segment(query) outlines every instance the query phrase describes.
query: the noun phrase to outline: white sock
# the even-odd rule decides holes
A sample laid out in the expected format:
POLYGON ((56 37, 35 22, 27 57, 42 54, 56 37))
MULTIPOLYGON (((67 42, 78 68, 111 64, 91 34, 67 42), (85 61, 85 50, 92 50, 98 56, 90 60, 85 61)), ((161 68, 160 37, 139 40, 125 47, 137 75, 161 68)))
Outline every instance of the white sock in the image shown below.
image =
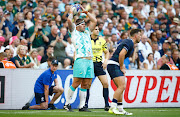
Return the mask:
POLYGON ((111 108, 116 107, 117 107, 117 103, 113 102, 111 102, 111 108))
POLYGON ((117 105, 117 107, 119 111, 123 111, 123 105, 117 105))
POLYGON ((75 90, 71 85, 68 91, 68 95, 67 96, 65 105, 66 105, 70 104, 71 99, 75 91, 75 90))
POLYGON ((87 92, 87 89, 81 89, 80 87, 79 93, 80 101, 79 108, 83 108, 83 107, 85 104, 87 92))

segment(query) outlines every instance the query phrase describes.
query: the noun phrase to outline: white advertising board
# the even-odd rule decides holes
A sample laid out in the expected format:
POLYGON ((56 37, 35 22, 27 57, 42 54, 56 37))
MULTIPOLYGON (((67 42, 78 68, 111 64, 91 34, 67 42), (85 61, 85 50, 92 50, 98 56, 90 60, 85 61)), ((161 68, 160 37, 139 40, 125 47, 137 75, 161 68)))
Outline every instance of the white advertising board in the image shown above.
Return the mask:
MULTIPOLYGON (((143 70, 129 70, 126 74, 126 89, 124 93, 124 97, 123 101, 124 107, 128 108, 141 107, 180 107, 180 71, 165 71, 151 70, 147 71, 143 70)), ((30 99, 33 94, 34 86, 35 82, 38 77, 44 70, 22 69, 0 69, 0 109, 21 109, 24 104, 30 99)), ((93 81, 90 91, 89 108, 104 108, 104 100, 102 94, 103 87, 97 77, 93 81)), ((62 85, 64 89, 64 93, 55 103, 58 108, 62 108, 64 104, 68 89, 72 82, 72 70, 58 70, 59 76, 60 85, 62 85)), ((110 79, 108 74, 109 88, 109 103, 112 100, 114 92, 116 88, 114 84, 110 79)), ((78 94, 79 87, 73 96, 72 103, 72 108, 78 108, 79 100, 78 94)))

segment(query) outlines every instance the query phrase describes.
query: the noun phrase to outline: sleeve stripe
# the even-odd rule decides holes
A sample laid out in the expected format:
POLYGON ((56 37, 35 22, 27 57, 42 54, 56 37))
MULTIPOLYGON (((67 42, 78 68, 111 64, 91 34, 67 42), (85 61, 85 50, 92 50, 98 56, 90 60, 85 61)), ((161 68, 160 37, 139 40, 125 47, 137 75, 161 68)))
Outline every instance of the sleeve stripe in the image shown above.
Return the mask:
POLYGON ((128 50, 124 45, 124 49, 128 52, 128 50))

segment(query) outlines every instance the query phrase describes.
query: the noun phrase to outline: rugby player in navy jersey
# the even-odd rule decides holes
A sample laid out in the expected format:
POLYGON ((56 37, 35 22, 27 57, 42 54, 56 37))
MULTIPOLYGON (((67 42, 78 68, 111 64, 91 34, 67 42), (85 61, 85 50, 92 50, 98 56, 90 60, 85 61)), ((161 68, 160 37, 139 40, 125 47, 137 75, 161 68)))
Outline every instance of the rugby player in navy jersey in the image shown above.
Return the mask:
POLYGON ((126 112, 123 108, 122 100, 123 96, 123 91, 124 91, 126 86, 125 81, 125 73, 126 73, 125 69, 123 65, 124 63, 124 59, 128 57, 132 54, 133 54, 134 48, 134 44, 138 43, 140 41, 141 37, 141 30, 139 29, 132 29, 130 32, 130 39, 126 39, 121 42, 118 46, 110 60, 109 60, 107 68, 108 72, 110 76, 117 88, 115 92, 114 91, 113 99, 111 105, 111 106, 108 112, 112 114, 119 114, 128 115, 132 115, 132 113, 126 112))

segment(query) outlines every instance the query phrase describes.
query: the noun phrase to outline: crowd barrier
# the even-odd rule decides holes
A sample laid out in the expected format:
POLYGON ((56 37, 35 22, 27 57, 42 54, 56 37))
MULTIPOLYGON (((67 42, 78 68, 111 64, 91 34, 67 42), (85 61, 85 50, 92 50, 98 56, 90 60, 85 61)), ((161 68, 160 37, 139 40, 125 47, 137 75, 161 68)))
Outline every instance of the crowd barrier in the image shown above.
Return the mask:
MULTIPOLYGON (((125 108, 148 107, 180 107, 180 71, 170 71, 148 70, 127 70, 126 75, 126 90, 124 93, 124 98, 123 103, 125 108)), ((29 101, 33 94, 34 86, 35 81, 38 77, 44 70, 24 69, 0 69, 0 109, 21 109, 24 104, 29 101)), ((73 79, 73 70, 58 70, 58 80, 60 85, 64 88, 64 92, 61 96, 55 103, 55 106, 60 109, 62 109, 66 98, 69 87, 72 83, 73 79)), ((102 93, 103 88, 98 78, 94 78, 91 87, 90 91, 89 108, 104 108, 104 101, 102 93)), ((79 86, 75 92, 72 98, 72 108, 78 108, 79 104, 79 86)), ((110 79, 109 75, 107 73, 109 85, 109 103, 112 100, 114 92, 116 88, 114 84, 110 79)), ((35 105, 35 101, 33 98, 31 105, 35 105)))

